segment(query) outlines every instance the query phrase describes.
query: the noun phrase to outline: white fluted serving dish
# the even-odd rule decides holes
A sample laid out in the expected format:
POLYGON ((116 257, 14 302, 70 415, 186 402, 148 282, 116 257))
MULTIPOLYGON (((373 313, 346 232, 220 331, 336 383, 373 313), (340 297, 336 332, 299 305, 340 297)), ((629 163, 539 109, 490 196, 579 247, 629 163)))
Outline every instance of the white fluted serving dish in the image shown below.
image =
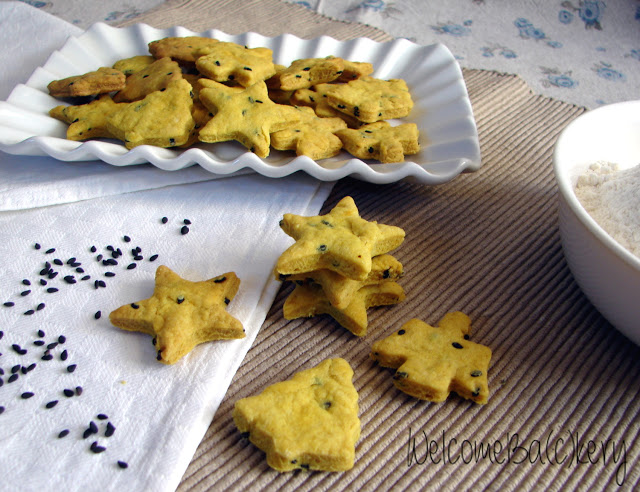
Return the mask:
POLYGON ((278 178, 300 171, 324 181, 334 181, 347 176, 374 183, 389 183, 407 178, 426 184, 438 184, 446 182, 465 172, 477 171, 481 166, 481 160, 477 129, 461 69, 449 50, 442 44, 422 46, 403 39, 382 43, 364 38, 343 42, 326 36, 307 40, 288 34, 275 37, 267 37, 254 33, 231 35, 215 30, 197 33, 181 27, 158 30, 142 23, 118 29, 99 22, 79 36, 70 38, 60 50, 54 52, 43 66, 38 68, 26 82, 15 87, 5 102, 0 100, 0 150, 11 154, 35 156, 49 156, 62 161, 100 160, 115 166, 122 166, 148 163, 165 170, 177 170, 196 164, 216 175, 228 175, 244 169, 250 169, 265 176, 278 178), (404 78, 409 86, 415 105, 410 115, 401 121, 416 123, 420 131, 421 153, 406 157, 406 162, 385 164, 357 159, 344 152, 332 158, 315 161, 307 157, 273 150, 267 158, 262 159, 235 142, 197 145, 187 149, 168 149, 145 145, 129 150, 122 144, 112 140, 70 141, 65 138, 66 125, 50 117, 47 111, 62 102, 48 95, 47 85, 50 81, 88 72, 103 66, 112 66, 115 61, 140 54, 148 54, 147 43, 167 36, 205 36, 252 47, 267 47, 273 50, 275 63, 287 65, 296 59, 333 55, 347 59, 373 63, 375 70, 373 76, 384 79, 404 78))

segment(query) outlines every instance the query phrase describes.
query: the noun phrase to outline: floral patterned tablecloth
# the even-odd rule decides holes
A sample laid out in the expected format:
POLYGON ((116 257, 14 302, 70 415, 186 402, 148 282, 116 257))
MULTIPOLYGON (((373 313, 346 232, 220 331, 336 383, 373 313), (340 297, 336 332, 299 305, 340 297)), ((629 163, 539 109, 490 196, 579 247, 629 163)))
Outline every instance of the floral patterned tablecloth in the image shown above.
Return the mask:
POLYGON ((443 43, 450 49, 463 67, 493 70, 520 75, 538 93, 590 108, 621 101, 640 98, 640 0, 531 0, 527 1, 483 0, 393 0, 286 0, 291 3, 301 4, 328 17, 346 21, 356 21, 377 27, 396 37, 404 37, 421 44, 443 43))

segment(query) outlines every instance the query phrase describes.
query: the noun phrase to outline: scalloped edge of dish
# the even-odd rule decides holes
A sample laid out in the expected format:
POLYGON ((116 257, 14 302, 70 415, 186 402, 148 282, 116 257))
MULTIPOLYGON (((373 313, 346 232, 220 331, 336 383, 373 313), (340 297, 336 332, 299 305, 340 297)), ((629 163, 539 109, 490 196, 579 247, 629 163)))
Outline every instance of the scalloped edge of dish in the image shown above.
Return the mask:
POLYGON ((142 23, 119 29, 99 22, 77 37, 71 37, 60 50, 54 52, 43 66, 36 69, 27 82, 16 86, 5 102, 0 102, 0 150, 15 155, 49 156, 62 161, 100 160, 115 166, 123 166, 149 163, 161 169, 175 171, 195 164, 216 175, 228 175, 247 168, 267 177, 280 178, 301 171, 323 181, 335 181, 348 176, 368 182, 382 184, 408 179, 425 184, 439 184, 449 181, 461 173, 477 171, 482 165, 476 124, 461 70, 449 50, 442 44, 422 46, 403 39, 382 43, 365 38, 342 41, 326 36, 305 40, 289 34, 269 38, 253 32, 231 35, 214 29, 197 33, 182 27, 156 29, 142 23), (249 46, 265 46, 273 49, 275 63, 287 64, 296 59, 331 55, 374 63, 374 76, 381 78, 404 78, 409 86, 414 100, 414 110, 403 122, 415 122, 420 129, 421 152, 402 163, 386 164, 354 158, 343 151, 338 156, 316 162, 310 158, 272 150, 269 157, 262 159, 235 143, 203 144, 183 150, 167 149, 144 145, 128 151, 122 144, 105 140, 74 142, 64 138, 66 125, 48 116, 48 110, 61 102, 48 95, 46 86, 49 81, 113 64, 116 60, 137 54, 146 54, 148 41, 170 36, 193 36, 206 36, 249 46))

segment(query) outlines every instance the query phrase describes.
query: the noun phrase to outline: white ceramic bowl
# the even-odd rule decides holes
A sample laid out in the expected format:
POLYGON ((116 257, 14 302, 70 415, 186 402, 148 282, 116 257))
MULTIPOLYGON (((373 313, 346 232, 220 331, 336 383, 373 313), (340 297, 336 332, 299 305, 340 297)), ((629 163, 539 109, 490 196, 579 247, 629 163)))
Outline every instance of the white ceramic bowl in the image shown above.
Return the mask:
POLYGON ((609 105, 584 113, 565 128, 557 141, 554 153, 554 169, 559 191, 559 226, 563 249, 569 267, 579 286, 592 303, 611 324, 635 343, 640 345, 640 259, 613 239, 585 210, 575 195, 574 188, 578 177, 586 171, 590 164, 600 161, 617 163, 621 169, 628 169, 640 164, 640 100, 609 105))

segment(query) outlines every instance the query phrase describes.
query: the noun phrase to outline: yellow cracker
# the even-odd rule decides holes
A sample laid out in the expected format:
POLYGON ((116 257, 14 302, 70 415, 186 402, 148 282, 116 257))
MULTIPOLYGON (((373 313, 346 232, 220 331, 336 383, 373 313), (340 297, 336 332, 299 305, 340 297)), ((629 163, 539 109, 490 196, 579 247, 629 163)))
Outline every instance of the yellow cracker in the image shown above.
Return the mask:
POLYGON ((469 341, 470 321, 467 315, 460 312, 446 314, 437 327, 433 327, 417 319, 413 319, 404 324, 400 330, 392 335, 373 344, 371 358, 385 367, 397 369, 394 378, 394 385, 402 391, 417 398, 437 402, 444 401, 452 391, 463 397, 482 404, 487 403, 489 394, 487 374, 492 351, 488 347, 469 341))
POLYGON ((372 123, 377 121, 404 117, 409 114, 413 106, 413 102, 406 82, 401 79, 384 80, 367 76, 351 81, 346 84, 334 84, 326 88, 327 101, 330 106, 342 112, 353 116, 364 123, 372 123))
POLYGON ((329 105, 327 100, 326 89, 333 84, 319 84, 310 89, 301 89, 294 91, 290 98, 290 103, 294 105, 303 106, 308 106, 313 108, 317 116, 324 118, 333 118, 337 117, 343 119, 349 128, 357 128, 362 125, 362 122, 350 115, 337 110, 329 105))
POLYGON ((390 254, 383 254, 372 258, 372 266, 371 270, 365 279, 361 281, 350 279, 330 270, 325 269, 296 275, 281 275, 276 272, 276 279, 283 281, 292 281, 297 283, 314 282, 320 285, 329 303, 337 309, 345 309, 351 302, 355 294, 361 287, 378 283, 397 280, 403 276, 403 265, 390 254))
POLYGON ((187 66, 193 66, 197 57, 195 53, 199 50, 209 47, 218 42, 218 40, 199 36, 188 36, 186 37, 169 37, 153 41, 148 44, 149 52, 157 59, 169 57, 181 64, 187 66))
POLYGON ((285 214, 280 224, 284 232, 296 240, 279 258, 276 267, 277 272, 284 275, 299 274, 321 269, 329 269, 347 277, 358 280, 364 279, 371 272, 371 257, 392 251, 404 241, 404 232, 401 228, 367 221, 360 217, 354 201, 351 197, 345 197, 326 215, 306 217, 293 214, 285 214))
POLYGON ((361 126, 357 129, 346 129, 337 131, 336 135, 340 138, 345 149, 351 154, 361 159, 374 159, 384 163, 403 162, 406 155, 416 154, 420 151, 418 127, 413 123, 407 123, 392 127, 386 120, 361 126))
POLYGON ((117 138, 125 142, 125 146, 130 149, 140 145, 147 144, 162 147, 170 147, 182 145, 187 142, 195 124, 192 114, 193 101, 191 95, 191 85, 183 78, 169 84, 165 91, 152 92, 140 101, 128 103, 122 108, 107 116, 107 128, 117 138))
POLYGON ((155 60, 154 56, 148 55, 138 55, 136 56, 119 60, 114 63, 113 68, 117 69, 123 72, 126 77, 145 68, 152 64, 155 60))
POLYGON ((51 109, 49 113, 52 117, 69 124, 66 134, 66 139, 77 141, 81 141, 93 138, 112 138, 113 136, 107 127, 107 116, 122 107, 122 104, 115 103, 109 94, 104 94, 87 104, 72 106, 57 106, 51 109))
POLYGON ((364 76, 367 76, 374 72, 374 68, 371 63, 363 62, 356 62, 347 60, 343 60, 344 64, 343 72, 337 80, 337 82, 348 82, 364 76))
POLYGON ((304 155, 316 160, 332 157, 339 153, 342 147, 342 141, 334 133, 341 129, 346 129, 346 124, 341 118, 319 118, 311 108, 301 106, 302 120, 286 129, 271 133, 271 145, 278 150, 295 150, 298 156, 304 155))
POLYGON ((126 77, 122 72, 113 68, 101 67, 95 71, 50 82, 48 88, 50 95, 54 97, 75 97, 97 95, 119 90, 124 87, 126 77))
POLYGON ((166 57, 154 61, 153 63, 133 74, 127 78, 125 87, 114 96, 114 101, 119 102, 130 102, 140 100, 152 92, 164 90, 173 82, 183 78, 181 70, 177 62, 173 61, 170 58, 166 57))
POLYGON ((237 293, 240 281, 232 271, 204 281, 192 282, 184 279, 165 266, 161 266, 156 270, 154 294, 148 299, 122 306, 111 313, 109 318, 113 325, 124 330, 141 332, 153 336, 153 343, 157 351, 157 360, 166 364, 173 364, 192 350, 196 345, 215 340, 244 338, 243 324, 225 311, 227 305, 237 293))
POLYGON ((344 66, 344 61, 340 58, 329 56, 325 58, 317 58, 299 59, 292 62, 290 66, 283 70, 278 71, 269 81, 268 85, 272 88, 277 88, 286 91, 291 91, 310 87, 317 84, 330 82, 337 79, 342 74, 344 66))
POLYGON ((406 298, 403 288, 396 282, 392 281, 362 286, 353 296, 347 307, 340 309, 330 303, 320 285, 313 283, 297 285, 293 291, 287 298, 283 307, 284 318, 290 320, 305 317, 311 317, 326 314, 331 316, 342 326, 357 336, 366 336, 368 326, 367 309, 372 307, 392 305, 401 302, 406 298))
POLYGON ((200 131, 199 137, 201 141, 211 143, 233 140, 240 142, 251 151, 262 157, 268 157, 270 149, 270 134, 300 120, 300 111, 295 108, 277 104, 269 99, 267 88, 264 82, 260 82, 242 91, 219 84, 216 88, 208 87, 200 90, 200 101, 215 115, 200 131))
POLYGON ((230 42, 219 42, 211 46, 198 51, 199 56, 196 61, 196 68, 205 76, 218 82, 234 82, 244 87, 248 87, 271 77, 275 72, 275 67, 272 61, 272 50, 265 48, 249 48, 230 42))
POLYGON ((266 453, 267 463, 276 470, 283 472, 299 469, 330 471, 345 471, 353 468, 355 457, 355 445, 360 435, 360 422, 358 416, 358 394, 352 383, 353 371, 344 359, 327 359, 315 367, 297 373, 289 380, 276 383, 264 389, 263 393, 238 400, 235 404, 232 415, 236 426, 255 445, 266 453))

